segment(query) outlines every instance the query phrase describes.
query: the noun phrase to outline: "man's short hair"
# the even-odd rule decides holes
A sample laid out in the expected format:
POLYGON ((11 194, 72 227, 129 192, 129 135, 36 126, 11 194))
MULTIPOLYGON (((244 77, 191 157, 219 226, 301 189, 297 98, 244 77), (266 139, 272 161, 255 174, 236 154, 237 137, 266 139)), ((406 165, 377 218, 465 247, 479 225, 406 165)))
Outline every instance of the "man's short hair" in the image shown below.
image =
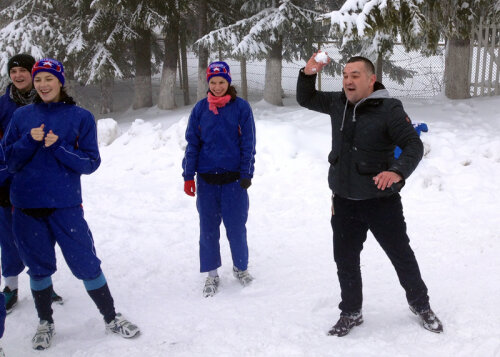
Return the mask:
POLYGON ((369 59, 362 56, 352 56, 347 62, 347 63, 360 62, 364 62, 369 74, 375 74, 375 68, 373 63, 369 59))

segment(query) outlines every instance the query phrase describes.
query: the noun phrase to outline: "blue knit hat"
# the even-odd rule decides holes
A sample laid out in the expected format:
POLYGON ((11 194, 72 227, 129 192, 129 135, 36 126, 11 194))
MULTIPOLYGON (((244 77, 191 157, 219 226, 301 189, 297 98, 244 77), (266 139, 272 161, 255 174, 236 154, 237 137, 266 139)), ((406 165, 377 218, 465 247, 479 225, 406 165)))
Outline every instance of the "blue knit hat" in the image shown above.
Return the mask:
POLYGON ((57 77, 60 82, 64 86, 65 81, 64 68, 61 62, 54 59, 49 58, 45 58, 36 62, 32 70, 32 75, 33 81, 36 74, 40 72, 47 72, 52 74, 57 77))
POLYGON ((224 78, 230 85, 231 81, 231 78, 230 69, 229 65, 225 62, 221 61, 217 61, 209 64, 209 65, 206 72, 207 76, 207 82, 209 82, 210 78, 217 76, 220 76, 224 78))

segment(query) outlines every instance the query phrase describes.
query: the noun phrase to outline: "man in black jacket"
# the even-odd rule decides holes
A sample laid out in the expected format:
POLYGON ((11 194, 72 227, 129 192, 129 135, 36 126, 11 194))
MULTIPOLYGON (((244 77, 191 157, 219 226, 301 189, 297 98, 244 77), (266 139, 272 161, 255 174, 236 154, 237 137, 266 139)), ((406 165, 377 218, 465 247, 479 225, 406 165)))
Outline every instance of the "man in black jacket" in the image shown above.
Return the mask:
POLYGON ((396 271, 400 282, 405 291, 411 311, 419 316, 425 328, 438 333, 443 331, 442 324, 430 308, 426 285, 422 279, 414 253, 409 244, 399 191, 403 186, 405 181, 414 170, 423 156, 423 145, 404 110, 400 101, 390 97, 388 92, 381 83, 377 82, 373 62, 363 57, 351 57, 343 70, 343 90, 339 92, 322 92, 315 89, 316 74, 329 62, 317 61, 315 53, 300 71, 297 86, 297 100, 300 105, 309 109, 330 115, 332 126, 332 149, 328 158, 330 165, 328 181, 334 196, 331 222, 333 230, 334 255, 341 289, 340 318, 330 331, 329 335, 345 336, 353 327, 362 324, 362 283, 360 267, 360 254, 369 229, 388 256, 396 271), (396 145, 403 150, 397 161, 393 156, 396 145))

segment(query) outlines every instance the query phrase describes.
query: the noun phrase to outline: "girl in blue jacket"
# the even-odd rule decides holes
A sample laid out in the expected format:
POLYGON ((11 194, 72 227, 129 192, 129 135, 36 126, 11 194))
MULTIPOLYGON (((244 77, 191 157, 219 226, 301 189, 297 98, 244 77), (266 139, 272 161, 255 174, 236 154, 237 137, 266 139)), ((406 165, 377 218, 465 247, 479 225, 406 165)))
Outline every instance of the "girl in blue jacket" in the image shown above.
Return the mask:
POLYGON ((113 300, 96 254, 92 236, 83 214, 80 175, 93 173, 100 164, 95 121, 91 113, 80 107, 67 95, 63 87, 65 81, 63 65, 55 59, 42 59, 33 65, 32 76, 37 95, 34 103, 23 107, 15 111, 2 143, 8 169, 13 175, 10 192, 13 208, 13 230, 22 260, 29 267, 30 284, 40 322, 32 341, 34 349, 42 350, 49 347, 54 333, 54 323, 51 306, 52 283, 51 276, 56 270, 55 243, 59 245, 66 262, 74 275, 83 281, 85 288, 104 318, 106 330, 128 338, 139 334, 139 328, 115 312, 113 300))
MULTIPOLYGON (((9 195, 10 189, 11 175, 5 169, 0 171, 0 239, 2 274, 5 278, 4 281, 5 287, 3 291, 5 298, 5 305, 7 313, 11 312, 17 304, 18 300, 18 275, 24 270, 25 266, 22 261, 15 243, 12 231, 12 208, 9 195)), ((36 95, 36 91, 32 83, 31 70, 36 61, 33 57, 27 54, 17 54, 10 58, 8 62, 8 72, 12 83, 8 85, 5 94, 0 97, 0 139, 6 131, 15 110, 21 107, 32 103, 36 95)), ((62 298, 53 291, 52 301, 61 304, 63 303, 62 298)))
POLYGON ((200 219, 200 271, 209 273, 202 293, 206 297, 212 296, 218 291, 219 279, 217 270, 221 265, 221 261, 219 241, 220 237, 220 223, 224 222, 230 246, 233 263, 233 274, 243 286, 250 284, 253 278, 248 271, 248 251, 246 225, 248 215, 249 201, 247 190, 251 184, 254 170, 255 145, 256 143, 254 118, 249 104, 244 100, 236 96, 236 90, 231 84, 230 69, 226 62, 212 62, 207 69, 207 78, 209 89, 207 97, 198 102, 192 110, 186 132, 187 145, 183 162, 184 189, 187 195, 194 196, 197 190, 197 207, 200 219))

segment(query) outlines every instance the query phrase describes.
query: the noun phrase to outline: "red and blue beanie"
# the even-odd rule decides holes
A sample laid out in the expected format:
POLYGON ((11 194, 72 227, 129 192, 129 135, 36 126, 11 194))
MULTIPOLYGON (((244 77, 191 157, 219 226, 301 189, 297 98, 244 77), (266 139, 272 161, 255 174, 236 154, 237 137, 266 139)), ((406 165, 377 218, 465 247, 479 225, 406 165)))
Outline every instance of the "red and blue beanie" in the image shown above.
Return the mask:
POLYGON ((209 65, 206 72, 207 76, 207 83, 212 77, 219 76, 220 76, 224 78, 230 85, 231 81, 231 78, 230 69, 229 65, 225 62, 221 61, 217 61, 209 64, 209 65))
POLYGON ((64 68, 61 62, 54 59, 49 58, 45 58, 40 60, 35 63, 32 69, 32 76, 33 80, 37 73, 42 72, 48 72, 56 76, 63 86, 64 86, 65 81, 64 68))

